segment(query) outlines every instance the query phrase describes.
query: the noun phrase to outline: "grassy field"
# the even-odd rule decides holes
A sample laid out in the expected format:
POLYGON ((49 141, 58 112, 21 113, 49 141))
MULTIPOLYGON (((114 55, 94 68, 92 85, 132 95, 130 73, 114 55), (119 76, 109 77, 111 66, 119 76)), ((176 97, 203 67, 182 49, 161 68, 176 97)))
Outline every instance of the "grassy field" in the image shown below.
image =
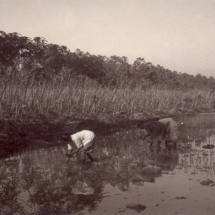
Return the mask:
POLYGON ((20 119, 25 116, 33 116, 40 115, 58 117, 75 116, 81 118, 90 118, 94 117, 99 118, 107 114, 113 114, 119 112, 124 112, 128 114, 139 113, 146 113, 167 112, 175 113, 178 111, 193 111, 198 109, 203 111, 213 109, 215 105, 215 100, 214 96, 210 91, 194 89, 189 91, 168 90, 163 88, 153 87, 144 90, 140 87, 131 90, 129 86, 120 88, 103 87, 94 81, 87 79, 76 79, 56 78, 50 82, 43 82, 29 81, 24 77, 17 78, 16 76, 7 80, 3 80, 0 89, 0 98, 1 102, 0 111, 0 115, 1 119, 7 118, 20 119))

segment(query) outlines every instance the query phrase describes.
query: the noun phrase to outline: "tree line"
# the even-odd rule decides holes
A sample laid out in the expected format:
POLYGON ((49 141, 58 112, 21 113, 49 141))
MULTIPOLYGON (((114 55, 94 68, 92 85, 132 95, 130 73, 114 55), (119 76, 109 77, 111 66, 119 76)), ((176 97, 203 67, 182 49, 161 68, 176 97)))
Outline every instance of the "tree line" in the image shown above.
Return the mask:
POLYGON ((119 88, 120 87, 131 87, 129 88, 141 87, 143 90, 147 88, 156 86, 163 87, 167 89, 187 90, 195 88, 200 89, 204 89, 215 91, 215 81, 214 77, 207 77, 200 74, 196 75, 196 76, 169 70, 159 65, 154 66, 151 62, 146 62, 144 58, 137 58, 132 65, 130 64, 127 57, 123 56, 121 57, 116 55, 109 57, 98 55, 94 55, 87 52, 86 53, 78 49, 74 52, 72 52, 65 46, 60 46, 56 44, 49 44, 46 39, 42 37, 36 37, 32 39, 17 33, 6 33, 0 30, 0 71, 1 79, 16 75, 24 74, 27 80, 42 81, 46 80, 51 81, 53 77, 61 79, 63 78, 67 79, 69 77, 73 79, 80 77, 85 78, 85 77, 97 81, 99 85, 119 88))

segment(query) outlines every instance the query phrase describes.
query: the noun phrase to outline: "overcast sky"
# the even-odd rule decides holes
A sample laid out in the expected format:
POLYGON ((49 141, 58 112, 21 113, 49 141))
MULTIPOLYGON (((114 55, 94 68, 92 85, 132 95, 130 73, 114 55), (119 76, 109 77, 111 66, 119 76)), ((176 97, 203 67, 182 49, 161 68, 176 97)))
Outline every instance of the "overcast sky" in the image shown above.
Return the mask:
POLYGON ((195 75, 199 73, 208 77, 215 75, 215 0, 0 0, 0 30, 9 33, 16 32, 28 37, 33 38, 37 36, 45 38, 48 42, 67 46, 72 53, 77 49, 97 55, 103 55, 109 57, 113 55, 124 56, 128 57, 129 63, 133 63, 136 58, 141 57, 155 65, 158 64, 173 71, 191 74, 195 75))

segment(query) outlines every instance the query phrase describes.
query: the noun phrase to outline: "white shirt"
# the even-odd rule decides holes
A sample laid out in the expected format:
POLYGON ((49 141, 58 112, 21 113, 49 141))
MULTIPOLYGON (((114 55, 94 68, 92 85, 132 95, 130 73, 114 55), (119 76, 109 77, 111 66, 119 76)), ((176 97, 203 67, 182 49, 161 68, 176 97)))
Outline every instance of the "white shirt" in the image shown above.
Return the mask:
POLYGON ((71 136, 72 141, 75 143, 78 148, 81 148, 79 147, 84 146, 90 142, 94 139, 95 135, 92 131, 87 130, 83 130, 83 131, 78 132, 72 135, 71 136))

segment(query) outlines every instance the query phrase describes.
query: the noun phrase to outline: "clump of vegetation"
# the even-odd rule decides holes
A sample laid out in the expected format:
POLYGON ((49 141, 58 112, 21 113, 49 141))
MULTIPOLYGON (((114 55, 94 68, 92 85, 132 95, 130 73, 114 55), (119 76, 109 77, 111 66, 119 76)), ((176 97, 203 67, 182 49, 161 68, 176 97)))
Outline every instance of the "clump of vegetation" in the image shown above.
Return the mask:
POLYGON ((59 79, 53 77, 52 81, 40 81, 38 82, 34 80, 26 81, 25 77, 12 76, 12 77, 5 80, 1 80, 2 84, 0 90, 0 97, 1 101, 0 114, 1 118, 23 119, 27 116, 34 116, 41 115, 55 117, 75 116, 80 118, 95 117, 99 118, 106 114, 111 114, 121 110, 128 114, 137 113, 154 113, 158 112, 159 113, 172 111, 174 114, 178 111, 201 109, 205 110, 213 108, 214 103, 214 95, 210 93, 210 91, 195 89, 184 92, 176 90, 171 90, 160 88, 153 86, 143 91, 139 86, 134 89, 130 89, 129 86, 125 88, 120 88, 104 87, 89 78, 75 78, 57 80, 59 79))

